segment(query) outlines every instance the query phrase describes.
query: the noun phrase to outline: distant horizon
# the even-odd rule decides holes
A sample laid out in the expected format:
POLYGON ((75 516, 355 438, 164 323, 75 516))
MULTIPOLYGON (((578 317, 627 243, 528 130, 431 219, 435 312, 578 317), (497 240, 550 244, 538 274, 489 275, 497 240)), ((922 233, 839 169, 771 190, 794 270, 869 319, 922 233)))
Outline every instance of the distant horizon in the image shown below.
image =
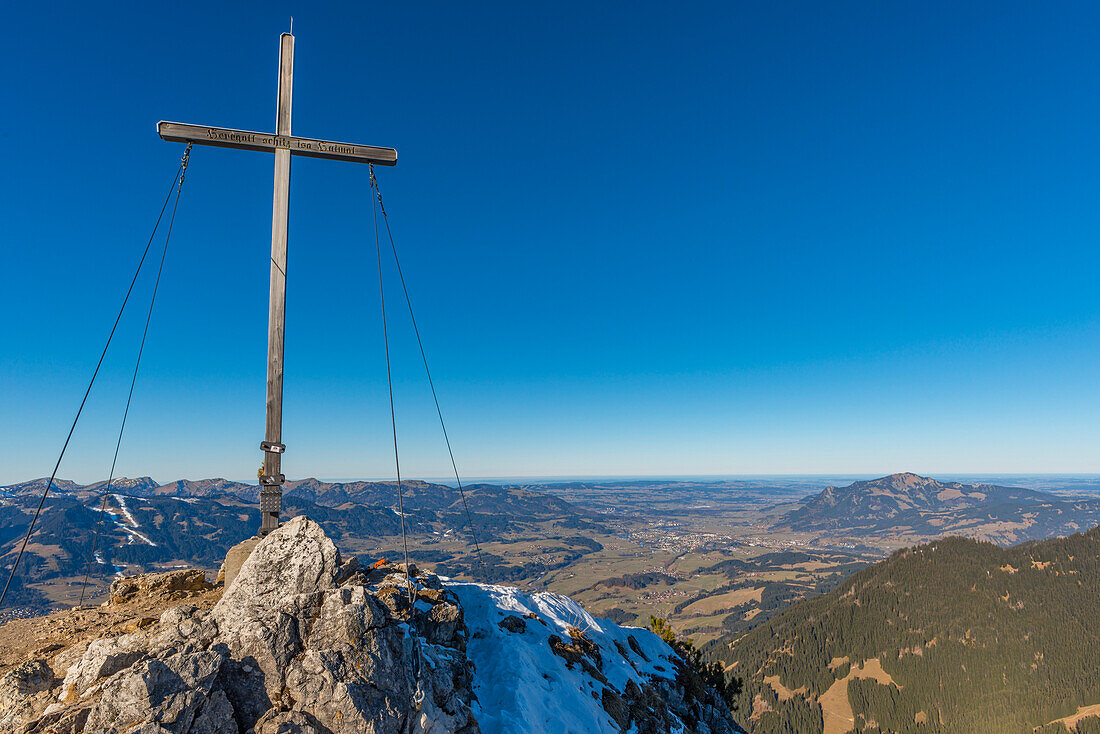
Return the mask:
MULTIPOLYGON (((482 476, 462 477, 462 485, 478 483, 509 484, 588 482, 614 481, 623 482, 668 481, 692 481, 701 483, 731 481, 756 481, 779 480, 807 482, 824 481, 858 481, 908 473, 943 481, 995 479, 1092 479, 1100 482, 1100 473, 1082 472, 928 472, 903 470, 883 473, 825 473, 688 475, 606 475, 482 476)), ((243 479, 221 476, 183 477, 162 481, 149 474, 128 477, 115 477, 113 481, 129 480, 148 477, 162 486, 178 481, 203 481, 220 479, 249 485, 257 484, 257 479, 243 479)), ((372 482, 396 482, 395 477, 347 477, 335 478, 307 476, 287 482, 298 482, 311 479, 331 483, 372 482)), ((421 481, 437 484, 455 486, 455 477, 402 476, 402 481, 421 481)), ((48 475, 0 483, 0 488, 43 479, 48 479, 48 475)), ((59 476, 55 481, 70 481, 83 486, 106 481, 106 477, 90 481, 77 480, 59 476)))

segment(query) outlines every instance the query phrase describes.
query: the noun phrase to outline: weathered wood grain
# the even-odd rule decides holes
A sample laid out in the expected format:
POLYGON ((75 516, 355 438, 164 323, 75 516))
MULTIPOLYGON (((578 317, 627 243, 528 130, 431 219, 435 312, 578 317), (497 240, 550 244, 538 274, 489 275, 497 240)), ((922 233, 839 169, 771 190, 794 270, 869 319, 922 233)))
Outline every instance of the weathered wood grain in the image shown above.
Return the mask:
POLYGON ((210 126, 202 126, 161 120, 156 127, 161 139, 172 142, 190 142, 196 144, 266 152, 271 151, 287 150, 293 155, 361 163, 373 163, 379 165, 394 166, 397 162, 397 153, 395 149, 299 137, 281 133, 273 134, 210 126))

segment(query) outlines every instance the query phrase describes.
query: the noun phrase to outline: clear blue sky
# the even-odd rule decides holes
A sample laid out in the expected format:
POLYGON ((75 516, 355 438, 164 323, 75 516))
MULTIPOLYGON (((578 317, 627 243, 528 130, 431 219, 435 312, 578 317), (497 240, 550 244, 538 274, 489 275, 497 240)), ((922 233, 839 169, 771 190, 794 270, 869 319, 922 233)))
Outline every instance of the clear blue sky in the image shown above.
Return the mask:
MULTIPOLYGON (((0 310, 0 482, 48 475, 183 146, 159 141, 153 123, 165 119, 265 130, 273 127, 278 35, 295 15, 296 44, 295 133, 398 147, 401 163, 379 172, 461 470, 476 477, 521 475, 1100 471, 1100 253, 1100 8, 1090 3, 872 3, 266 3, 243 9, 147 3, 18 4, 6 10, 0 86, 0 310)), ((261 459, 272 161, 267 153, 195 149, 118 472, 156 477, 253 476, 261 459)), ((360 166, 298 158, 293 163, 286 369, 285 472, 292 477, 381 477, 393 474, 366 170, 360 166)), ((60 473, 84 481, 106 476, 151 281, 143 280, 60 473)), ((409 476, 446 476, 448 465, 402 304, 391 302, 399 427, 409 476)))

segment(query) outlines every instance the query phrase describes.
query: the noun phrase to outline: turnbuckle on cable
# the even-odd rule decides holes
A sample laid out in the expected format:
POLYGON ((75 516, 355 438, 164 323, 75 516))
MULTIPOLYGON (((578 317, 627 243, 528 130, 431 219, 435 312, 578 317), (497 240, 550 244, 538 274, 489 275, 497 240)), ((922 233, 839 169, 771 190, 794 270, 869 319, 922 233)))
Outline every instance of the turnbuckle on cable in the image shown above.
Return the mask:
POLYGON ((185 151, 181 159, 181 169, 182 167, 179 183, 179 188, 181 191, 189 162, 189 158, 193 144, 189 141, 186 146, 185 151))
POLYGON ((369 163, 368 166, 369 170, 370 186, 375 193, 380 210, 384 217, 386 216, 382 196, 374 172, 373 163, 369 163))

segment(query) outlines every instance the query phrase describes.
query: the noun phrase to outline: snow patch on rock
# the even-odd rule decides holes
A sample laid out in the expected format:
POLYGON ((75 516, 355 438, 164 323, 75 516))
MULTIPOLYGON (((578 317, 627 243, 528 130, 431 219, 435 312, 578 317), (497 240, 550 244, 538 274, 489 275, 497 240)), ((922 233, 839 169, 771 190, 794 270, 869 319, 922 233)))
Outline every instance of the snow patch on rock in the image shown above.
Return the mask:
POLYGON ((444 582, 444 587, 454 592, 461 602, 471 634, 466 653, 474 664, 475 715, 484 734, 509 734, 521 732, 555 734, 578 732, 617 734, 621 727, 602 705, 602 690, 609 687, 624 692, 629 680, 640 688, 655 679, 674 680, 680 662, 676 653, 653 633, 596 619, 570 598, 552 593, 526 594, 515 588, 472 583, 444 582), (583 665, 572 664, 553 651, 551 637, 569 641, 571 629, 580 632, 598 648, 599 670, 607 683, 588 673, 583 665), (507 618, 523 619, 522 630, 517 623, 500 624, 507 618))

